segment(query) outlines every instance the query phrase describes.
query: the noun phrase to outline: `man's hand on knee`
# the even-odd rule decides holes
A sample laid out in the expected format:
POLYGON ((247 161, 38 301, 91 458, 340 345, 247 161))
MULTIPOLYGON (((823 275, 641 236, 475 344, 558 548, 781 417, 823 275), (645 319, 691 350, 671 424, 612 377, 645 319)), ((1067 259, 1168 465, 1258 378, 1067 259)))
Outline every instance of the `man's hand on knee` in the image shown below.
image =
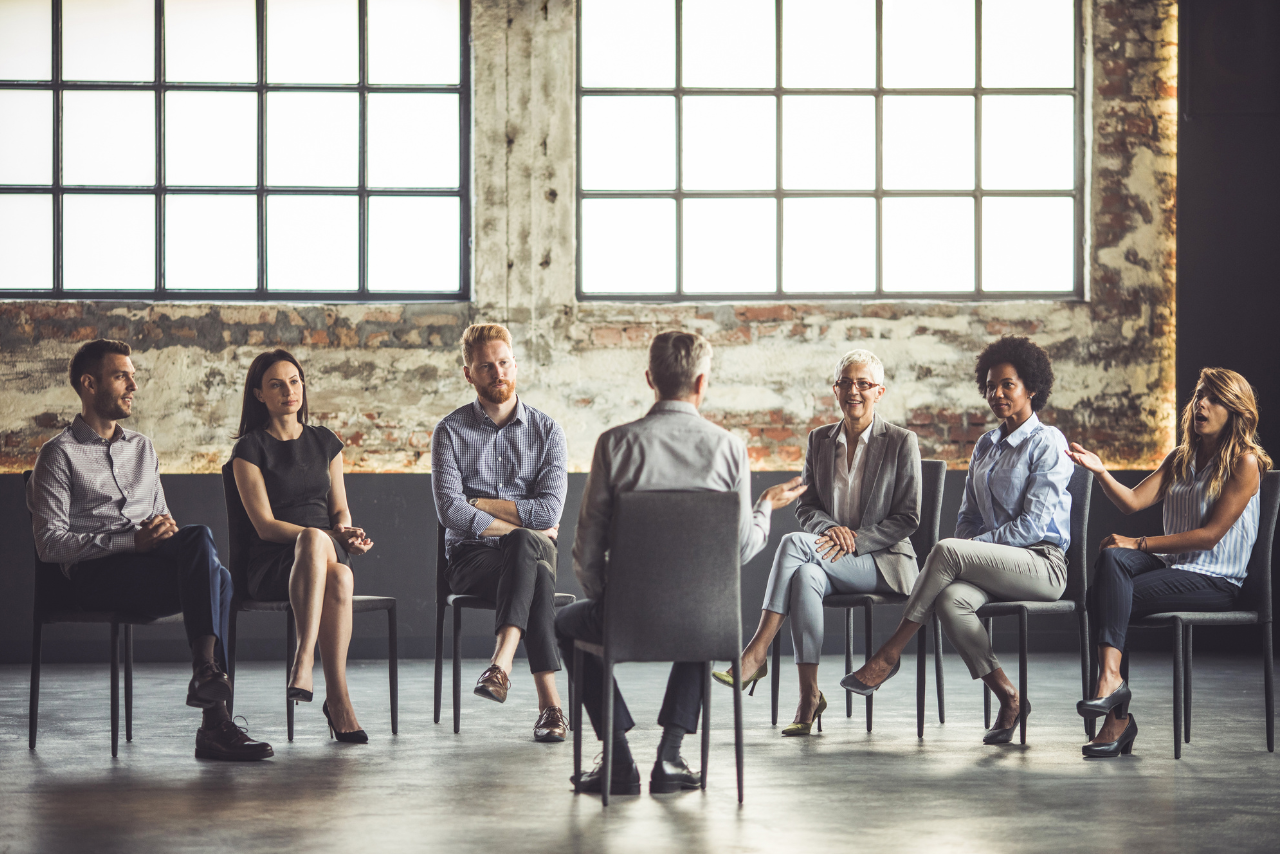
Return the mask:
POLYGON ((135 547, 138 552, 143 553, 153 550, 160 541, 167 539, 177 533, 178 526, 171 516, 162 513, 142 523, 135 536, 135 547))

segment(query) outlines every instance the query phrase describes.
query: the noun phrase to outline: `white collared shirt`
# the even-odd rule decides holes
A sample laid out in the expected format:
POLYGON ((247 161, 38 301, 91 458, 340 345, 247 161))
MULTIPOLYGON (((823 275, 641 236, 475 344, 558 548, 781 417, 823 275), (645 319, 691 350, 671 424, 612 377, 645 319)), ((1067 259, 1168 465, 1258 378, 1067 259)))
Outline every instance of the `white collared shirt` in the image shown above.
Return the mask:
POLYGON ((858 437, 851 466, 848 461, 848 446, 846 432, 841 423, 835 451, 836 458, 833 476, 833 517, 843 526, 856 531, 861 519, 861 498, 867 446, 874 421, 858 437))

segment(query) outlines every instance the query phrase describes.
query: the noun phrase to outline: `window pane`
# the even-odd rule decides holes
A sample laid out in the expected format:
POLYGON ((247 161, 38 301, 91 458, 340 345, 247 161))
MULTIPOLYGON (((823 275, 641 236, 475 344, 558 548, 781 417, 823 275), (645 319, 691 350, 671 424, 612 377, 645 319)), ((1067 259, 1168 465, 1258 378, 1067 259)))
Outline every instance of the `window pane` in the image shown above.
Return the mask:
POLYGON ((53 283, 52 195, 38 195, 0 194, 0 289, 52 289, 53 283))
POLYGON ((783 182, 786 189, 875 189, 875 100, 869 96, 785 96, 783 100, 783 182))
POLYGON ((776 291, 776 256, 777 244, 775 199, 686 199, 683 212, 683 291, 690 293, 763 293, 776 291))
POLYGON ((368 184, 379 187, 459 187, 459 129, 458 96, 451 94, 375 94, 368 95, 368 184))
POLYGON ((674 189, 676 181, 675 155, 676 143, 675 117, 676 103, 673 97, 608 97, 583 97, 581 111, 582 186, 586 189, 627 189, 631 190, 674 189))
POLYGON ((774 87, 776 80, 775 4, 772 0, 684 0, 682 4, 683 85, 689 87, 774 87))
POLYGON ((201 82, 251 83, 257 82, 256 37, 256 13, 254 0, 165 0, 165 76, 168 81, 201 82))
POLYGON ((644 4, 603 0, 581 0, 581 35, 582 83, 583 87, 673 87, 675 83, 675 3, 644 4))
POLYGON ((257 284, 257 196, 221 195, 167 195, 166 199, 165 260, 165 289, 214 290, 254 290, 257 284))
POLYGON ((355 186, 358 182, 358 95, 354 93, 290 93, 272 92, 267 95, 267 182, 274 186, 355 186))
POLYGON ((683 98, 683 181, 685 189, 709 190, 722 189, 773 189, 776 184, 776 103, 775 97, 737 96, 698 96, 683 98))
POLYGON ((674 294, 676 290, 676 202, 670 199, 587 199, 582 201, 582 288, 584 293, 655 293, 674 294))
POLYGON ((369 198, 368 218, 369 228, 368 282, 369 291, 385 292, 394 291, 456 292, 460 285, 460 203, 456 197, 382 197, 369 198))
POLYGON ((883 254, 882 259, 883 289, 887 292, 936 292, 969 291, 974 289, 974 201, 970 198, 885 198, 882 203, 883 254))
POLYGON ((267 199, 268 288, 273 291, 293 290, 316 291, 354 291, 358 289, 358 199, 354 196, 304 196, 274 195, 267 199))
POLYGON ((155 80, 155 45, 154 0, 62 0, 62 52, 63 78, 67 80, 118 81, 144 82, 155 80))
POLYGON ((783 9, 783 85, 789 87, 816 88, 873 88, 876 80, 876 35, 875 0, 786 0, 783 9))
POLYGON ((267 76, 270 83, 289 83, 338 84, 358 82, 358 28, 356 0, 267 0, 267 76))
POLYGON ((459 23, 460 5, 458 0, 368 0, 368 68, 369 82, 377 84, 458 84, 460 71, 459 50, 459 23))
POLYGON ((874 198, 810 198, 784 200, 783 290, 791 293, 872 292, 876 285, 876 215, 874 198))
POLYGON ((973 0, 883 0, 883 77, 885 86, 891 88, 933 88, 972 87, 975 83, 975 14, 973 0))
POLYGON ((982 280, 984 291, 1073 291, 1075 277, 1074 201, 1069 198, 1002 198, 988 197, 983 199, 982 280))
POLYGON ((166 182, 171 185, 217 186, 222 185, 254 186, 257 182, 257 95, 252 93, 204 92, 169 92, 166 96, 166 182))
POLYGON ((126 290, 149 291, 155 288, 155 240, 156 200, 153 195, 101 195, 67 194, 63 200, 63 283, 66 290, 126 290))
POLYGON ((982 10, 983 45, 982 68, 983 85, 987 87, 1072 87, 1074 83, 1075 3, 1071 0, 984 0, 982 10))
POLYGON ((974 185, 974 102, 973 96, 886 96, 883 100, 883 180, 886 189, 972 189, 974 185))
POLYGON ((982 185, 989 189, 1071 189, 1074 185, 1074 99, 1070 96, 983 96, 982 185))
POLYGON ((155 94, 150 91, 68 91, 63 93, 63 182, 69 185, 153 185, 155 181, 155 94))
POLYGON ((52 79, 51 50, 51 15, 50 0, 0 0, 0 79, 19 80, 48 80, 52 79))
POLYGON ((0 91, 0 184, 51 184, 53 179, 52 166, 52 149, 53 101, 51 91, 0 91))

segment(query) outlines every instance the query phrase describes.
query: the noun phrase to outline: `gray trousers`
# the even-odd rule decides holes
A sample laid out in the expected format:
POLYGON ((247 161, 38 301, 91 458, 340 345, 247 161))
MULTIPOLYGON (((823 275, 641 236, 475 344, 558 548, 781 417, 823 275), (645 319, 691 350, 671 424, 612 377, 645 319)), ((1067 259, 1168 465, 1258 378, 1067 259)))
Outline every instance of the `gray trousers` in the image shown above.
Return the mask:
POLYGON ((802 532, 785 534, 775 555, 764 599, 763 609, 790 616, 795 663, 818 664, 820 659, 824 634, 823 598, 833 593, 859 593, 886 592, 891 589, 877 571, 872 554, 847 555, 833 562, 821 557, 816 547, 817 535, 802 532))
POLYGON ((1066 561, 1061 549, 1046 543, 1024 548, 953 538, 940 541, 929 554, 908 598, 903 618, 918 623, 925 623, 935 610, 944 630, 966 664, 975 680, 1001 667, 991 648, 991 641, 976 611, 989 601, 1057 601, 1066 587, 1066 561))

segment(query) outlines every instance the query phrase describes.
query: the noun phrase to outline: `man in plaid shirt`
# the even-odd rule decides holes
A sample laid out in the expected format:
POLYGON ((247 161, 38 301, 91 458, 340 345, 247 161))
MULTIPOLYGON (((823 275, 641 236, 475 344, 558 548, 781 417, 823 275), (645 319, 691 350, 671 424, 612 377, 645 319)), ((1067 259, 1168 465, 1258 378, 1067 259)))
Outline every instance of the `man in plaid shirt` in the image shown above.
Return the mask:
POLYGON ((446 527, 447 579, 455 594, 477 595, 496 603, 495 625, 496 643, 490 666, 480 676, 473 693, 498 702, 505 702, 515 651, 523 636, 539 700, 539 715, 534 728, 535 741, 563 742, 567 726, 554 680, 560 664, 554 631, 554 603, 557 529, 568 486, 564 431, 553 419, 523 402, 515 393, 517 368, 508 329, 496 324, 470 326, 463 334, 464 377, 476 388, 477 399, 440 420, 432 436, 432 483, 439 521, 446 527))
POLYGON ((199 524, 179 528, 169 512, 159 477, 157 456, 150 440, 117 424, 130 416, 137 386, 128 343, 101 339, 84 344, 70 361, 69 378, 82 403, 82 411, 65 431, 42 446, 27 488, 37 553, 43 562, 58 564, 69 580, 74 605, 89 611, 120 611, 152 617, 166 616, 181 611, 193 657, 193 677, 188 685, 187 705, 203 709, 203 723, 196 736, 196 758, 252 761, 273 756, 271 745, 253 740, 230 719, 226 705, 232 686, 218 656, 218 643, 226 634, 232 591, 231 575, 219 562, 210 528, 199 524))

